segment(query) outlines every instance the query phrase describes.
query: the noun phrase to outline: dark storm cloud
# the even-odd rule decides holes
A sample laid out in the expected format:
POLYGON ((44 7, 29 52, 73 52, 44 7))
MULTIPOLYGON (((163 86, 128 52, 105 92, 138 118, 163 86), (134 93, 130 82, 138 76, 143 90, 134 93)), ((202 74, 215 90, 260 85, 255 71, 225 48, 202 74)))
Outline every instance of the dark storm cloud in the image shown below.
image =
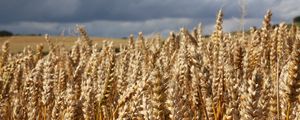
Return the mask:
MULTIPOLYGON (((223 1, 219 0, 151 0, 6 0, 1 3, 0 12, 0 16, 3 16, 0 20, 3 23, 23 21, 48 22, 85 22, 97 20, 131 21, 141 21, 150 19, 171 18, 214 18, 216 11, 222 7, 223 1)), ((239 13, 236 9, 236 4, 230 4, 225 10, 229 11, 227 16, 235 15, 239 13)))
POLYGON ((0 9, 0 17, 1 15, 0 23, 8 23, 24 21, 46 22, 63 22, 67 20, 66 18, 71 18, 74 16, 79 15, 75 13, 78 9, 79 4, 80 4, 78 0, 1 0, 0 9))
MULTIPOLYGON (((170 31, 176 30, 183 26, 191 29, 199 23, 203 23, 205 27, 205 32, 208 33, 214 29, 214 23, 216 14, 219 9, 222 9, 224 13, 224 31, 230 31, 239 29, 240 23, 239 19, 241 14, 239 0, 0 0, 0 29, 10 30, 17 33, 46 33, 57 34, 69 29, 73 29, 76 24, 81 24, 85 25, 91 35, 114 37, 121 37, 129 35, 131 33, 135 33, 142 31, 146 34, 151 34, 155 32, 161 32, 166 34, 170 31)), ((298 6, 298 0, 244 0, 247 6, 246 10, 245 27, 247 28, 251 26, 260 26, 264 15, 269 8, 274 12, 272 19, 273 23, 277 23, 282 21, 286 21, 290 22, 293 17, 300 14, 300 9, 298 6)))

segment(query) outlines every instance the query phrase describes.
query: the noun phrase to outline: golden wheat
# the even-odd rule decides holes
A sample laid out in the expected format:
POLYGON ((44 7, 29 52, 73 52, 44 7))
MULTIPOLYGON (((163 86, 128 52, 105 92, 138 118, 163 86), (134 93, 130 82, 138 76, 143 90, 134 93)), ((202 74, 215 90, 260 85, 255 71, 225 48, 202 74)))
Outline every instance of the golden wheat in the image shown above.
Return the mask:
POLYGON ((196 119, 217 120, 227 120, 290 119, 300 119, 300 67, 300 38, 297 26, 288 27, 283 23, 274 27, 270 24, 272 14, 269 10, 264 18, 262 28, 252 29, 249 34, 243 35, 239 34, 233 35, 223 32, 223 12, 219 11, 216 22, 215 30, 210 38, 203 38, 201 24, 190 33, 187 29, 181 29, 179 33, 171 32, 166 40, 162 40, 159 36, 152 39, 146 39, 140 31, 136 40, 134 36, 130 35, 128 45, 121 46, 120 51, 116 52, 112 47, 112 42, 105 41, 101 49, 97 49, 82 26, 77 26, 80 36, 71 50, 67 51, 63 46, 55 44, 48 35, 44 36, 50 49, 48 54, 43 53, 43 45, 37 45, 35 51, 30 47, 25 48, 23 52, 15 54, 10 53, 8 42, 4 42, 0 56, 0 120, 27 119, 34 120, 38 119, 69 120, 79 119, 90 120, 151 119, 164 120, 175 120, 179 119, 188 120, 196 119))

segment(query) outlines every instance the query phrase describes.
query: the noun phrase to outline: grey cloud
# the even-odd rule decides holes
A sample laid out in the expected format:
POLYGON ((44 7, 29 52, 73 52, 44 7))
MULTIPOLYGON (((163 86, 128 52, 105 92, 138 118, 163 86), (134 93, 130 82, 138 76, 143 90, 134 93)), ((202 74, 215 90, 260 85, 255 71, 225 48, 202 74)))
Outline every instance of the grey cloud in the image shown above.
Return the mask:
MULTIPOLYGON (((171 31, 175 31, 182 27, 191 28, 199 23, 197 21, 189 18, 164 18, 162 19, 154 19, 143 21, 104 21, 102 20, 82 23, 80 24, 85 26, 89 34, 93 36, 112 37, 125 37, 131 34, 137 34, 138 32, 142 32, 146 35, 157 33, 167 33, 171 31)), ((29 22, 24 22, 16 24, 0 25, 0 27, 9 30, 16 30, 15 33, 24 33, 28 34, 33 33, 40 33, 45 34, 47 33, 55 35, 56 34, 60 34, 63 32, 67 35, 75 35, 74 29, 77 23, 61 23, 29 22)))
POLYGON ((45 34, 47 33, 52 34, 58 34, 64 30, 63 27, 64 29, 65 24, 55 23, 49 23, 41 22, 43 23, 37 22, 20 22, 16 23, 13 23, 4 25, 0 25, 0 29, 2 29, 12 31, 15 33, 30 34, 34 33, 35 34, 40 34, 38 33, 45 34))
MULTIPOLYGON (((151 34, 155 32, 161 32, 165 34, 172 30, 177 30, 181 27, 185 27, 191 29, 199 23, 202 22, 206 28, 205 32, 209 33, 214 29, 215 17, 218 10, 222 8, 224 12, 224 31, 230 31, 239 29, 240 6, 239 5, 238 0, 84 0, 1 0, 0 9, 0 29, 6 29, 18 33, 43 33, 58 34, 64 31, 71 31, 77 23, 85 25, 91 35, 113 37, 122 37, 127 36, 131 33, 135 33, 142 31, 146 34, 151 34)), ((245 27, 254 26, 260 26, 264 15, 269 8, 273 11, 273 23, 277 23, 281 21, 290 21, 295 16, 300 14, 300 8, 297 6, 298 0, 247 0, 247 14, 245 22, 245 27)), ((73 34, 71 32, 66 33, 73 34)))
POLYGON ((1 0, 0 11, 0 17, 1 15, 0 23, 10 23, 23 21, 46 22, 61 22, 65 21, 65 18, 68 18, 73 16, 76 15, 77 10, 79 6, 80 2, 79 0, 5 0, 3 3, 1 0))
MULTIPOLYGON (((1 22, 35 21, 36 22, 85 22, 97 20, 131 21, 141 21, 150 19, 169 18, 204 18, 211 17, 215 16, 216 11, 221 8, 224 3, 220 0, 189 0, 185 1, 179 0, 88 0, 84 1, 76 0, 13 0, 8 1, 8 0, 1 4, 0 11, 0 16, 5 16, 0 21, 1 22)), ((229 4, 228 3, 229 7, 225 7, 225 11, 229 16, 235 15, 239 12, 236 10, 237 6, 234 2, 230 2, 234 4, 229 4)))
POLYGON ((292 18, 296 16, 299 16, 300 14, 300 8, 298 4, 299 4, 299 0, 285 0, 287 1, 282 1, 277 5, 273 7, 274 11, 274 14, 277 14, 277 20, 284 21, 291 21, 292 18))

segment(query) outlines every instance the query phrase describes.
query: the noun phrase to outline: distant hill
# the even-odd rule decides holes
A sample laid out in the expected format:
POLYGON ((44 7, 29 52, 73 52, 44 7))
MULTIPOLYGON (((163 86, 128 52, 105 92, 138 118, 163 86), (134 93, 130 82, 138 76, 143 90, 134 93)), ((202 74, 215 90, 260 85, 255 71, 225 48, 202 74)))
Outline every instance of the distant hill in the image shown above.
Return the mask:
POLYGON ((9 36, 13 36, 13 33, 9 31, 3 30, 1 30, 0 33, 0 37, 9 36))

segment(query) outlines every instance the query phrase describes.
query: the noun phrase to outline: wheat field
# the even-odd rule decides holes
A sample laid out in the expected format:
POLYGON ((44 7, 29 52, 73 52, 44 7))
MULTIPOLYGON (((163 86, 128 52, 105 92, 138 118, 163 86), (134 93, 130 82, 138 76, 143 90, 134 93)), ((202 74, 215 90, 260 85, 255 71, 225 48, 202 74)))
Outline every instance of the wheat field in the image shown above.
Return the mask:
MULTIPOLYGON (((43 47, 43 52, 49 52, 49 47, 46 40, 44 36, 14 36, 10 37, 0 37, 0 46, 2 46, 5 41, 8 41, 10 43, 9 50, 10 48, 10 53, 17 53, 21 52, 27 47, 36 47, 36 45, 42 45, 43 47)), ((64 46, 66 49, 67 50, 71 50, 72 46, 74 45, 77 38, 76 36, 50 36, 49 39, 53 44, 64 46)), ((114 38, 92 37, 90 39, 92 40, 94 44, 98 44, 99 47, 98 48, 102 46, 103 41, 114 41, 113 48, 117 48, 127 43, 128 42, 124 39, 114 38)))
POLYGON ((112 42, 108 41, 103 42, 100 50, 90 38, 83 27, 78 27, 80 37, 74 44, 71 50, 50 41, 49 36, 45 37, 49 51, 46 55, 42 54, 44 47, 40 45, 30 48, 25 48, 22 52, 12 54, 9 50, 10 44, 6 41, 2 46, 0 58, 0 120, 7 120, 139 120, 143 119, 148 120, 238 120, 300 120, 300 70, 299 66, 300 52, 300 36, 296 26, 288 27, 283 22, 278 26, 271 26, 271 19, 272 14, 269 10, 264 17, 261 28, 254 28, 246 35, 239 34, 233 35, 223 32, 222 24, 223 20, 223 12, 219 11, 216 21, 215 30, 210 38, 203 39, 201 25, 191 32, 183 28, 178 33, 172 32, 165 41, 158 37, 154 39, 145 39, 141 32, 136 39, 131 34, 127 44, 121 47, 119 52, 114 51, 112 42))

